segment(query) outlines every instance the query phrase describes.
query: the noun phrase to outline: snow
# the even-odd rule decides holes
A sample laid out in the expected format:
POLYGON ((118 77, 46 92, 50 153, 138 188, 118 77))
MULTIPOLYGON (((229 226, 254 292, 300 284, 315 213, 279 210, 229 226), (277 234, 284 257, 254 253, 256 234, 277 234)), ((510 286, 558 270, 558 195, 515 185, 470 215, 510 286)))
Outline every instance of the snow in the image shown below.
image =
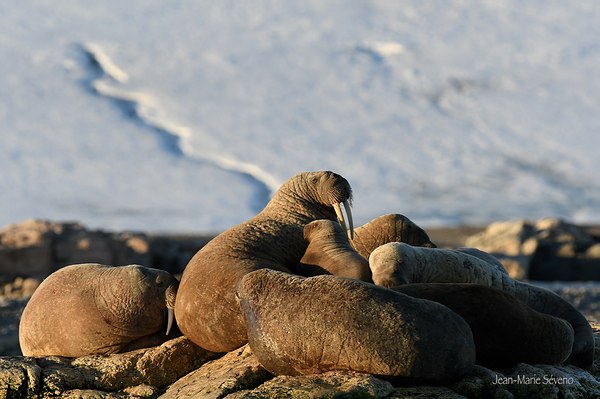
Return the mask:
POLYGON ((384 213, 402 213, 424 227, 487 223, 497 219, 560 217, 579 223, 600 223, 600 156, 600 73, 600 3, 593 1, 432 1, 268 2, 69 1, 65 0, 24 2, 6 0, 0 3, 0 186, 0 226, 33 217, 80 221, 95 228, 182 232, 220 231, 257 214, 280 183, 302 170, 334 170, 348 179, 355 191, 353 214, 358 225, 384 213))

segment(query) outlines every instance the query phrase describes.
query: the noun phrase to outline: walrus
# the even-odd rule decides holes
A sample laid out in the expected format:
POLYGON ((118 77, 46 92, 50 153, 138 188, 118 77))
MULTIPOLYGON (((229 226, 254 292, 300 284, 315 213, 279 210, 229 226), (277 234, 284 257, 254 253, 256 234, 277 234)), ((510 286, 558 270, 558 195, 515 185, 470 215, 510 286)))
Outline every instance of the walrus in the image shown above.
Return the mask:
POLYGON ((291 269, 297 274, 305 276, 313 276, 323 274, 331 274, 336 276, 353 278, 369 282, 372 282, 371 277, 371 272, 367 260, 358 254, 352 247, 343 229, 339 223, 326 219, 311 221, 304 228, 304 237, 309 243, 307 248, 298 266, 291 269))
POLYGON ((533 310, 513 296, 496 288, 476 284, 462 283, 419 283, 399 286, 394 288, 395 291, 414 297, 441 303, 462 317, 469 325, 473 334, 476 350, 476 363, 486 367, 512 367, 518 363, 539 364, 560 364, 569 357, 574 340, 574 332, 572 326, 565 320, 533 310))
POLYGON ((165 271, 134 265, 116 267, 98 264, 78 264, 61 268, 46 278, 36 290, 24 309, 19 326, 19 342, 23 355, 36 357, 49 356, 78 357, 91 354, 112 354, 157 345, 167 340, 171 327, 173 310, 178 284, 177 279, 165 271))
POLYGON ((422 246, 435 248, 436 246, 430 239, 426 232, 407 217, 400 214, 384 214, 360 226, 355 228, 352 240, 352 245, 358 253, 366 259, 368 259, 372 251, 378 247, 387 243, 394 242, 404 242, 414 246, 422 246))
POLYGON ((238 284, 236 293, 246 321, 250 346, 263 367, 275 375, 296 375, 320 373, 335 370, 347 370, 372 374, 405 383, 416 384, 442 384, 460 379, 472 369, 475 361, 475 346, 470 327, 460 316, 438 303, 409 296, 354 279, 325 275, 306 278, 268 269, 261 269, 245 275, 238 284))
POLYGON ((244 275, 258 269, 267 268, 289 272, 302 258, 308 245, 303 236, 304 226, 315 219, 339 220, 345 231, 347 225, 339 204, 343 204, 346 211, 349 231, 352 236, 353 225, 350 203, 353 191, 345 178, 330 171, 300 173, 285 182, 262 211, 252 218, 221 233, 194 255, 183 272, 175 306, 175 316, 182 333, 200 347, 215 352, 228 352, 247 343, 247 334, 243 316, 235 297, 235 286, 244 275))
POLYGON ((370 255, 369 262, 374 283, 390 288, 395 288, 403 284, 424 283, 474 283, 498 288, 512 295, 536 311, 564 319, 570 323, 574 331, 574 342, 568 362, 581 367, 589 367, 593 364, 594 346, 593 331, 587 319, 569 303, 552 291, 514 280, 497 264, 489 263, 482 259, 482 255, 477 256, 461 251, 448 249, 416 247, 403 243, 388 243, 374 250, 370 255))
MULTIPOLYGON (((558 364, 566 360, 570 354, 573 342, 573 328, 564 320, 535 311, 511 295, 495 288, 475 284, 423 283, 397 286, 394 290, 410 296, 434 301, 445 305, 465 319, 472 330, 475 342, 477 364, 490 367, 510 367, 519 362, 553 364, 558 364)), ((347 237, 337 223, 327 220, 318 220, 305 225, 305 237, 310 243, 302 260, 303 266, 315 274, 331 274, 360 279, 361 256, 350 245, 347 237)), ((474 248, 460 248, 461 252, 475 256, 492 264, 503 274, 508 274, 499 261, 491 255, 474 248)))

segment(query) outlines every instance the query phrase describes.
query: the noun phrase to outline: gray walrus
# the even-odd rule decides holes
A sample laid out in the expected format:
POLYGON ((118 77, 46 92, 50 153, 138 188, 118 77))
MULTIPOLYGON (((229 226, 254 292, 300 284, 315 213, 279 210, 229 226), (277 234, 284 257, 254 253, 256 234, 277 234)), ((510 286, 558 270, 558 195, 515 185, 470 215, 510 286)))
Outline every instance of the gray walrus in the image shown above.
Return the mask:
POLYGON ((355 229, 352 241, 352 245, 358 253, 366 259, 368 259, 372 251, 378 247, 387 243, 394 242, 404 242, 414 246, 436 247, 425 231, 405 216, 400 214, 385 214, 374 219, 355 229))
POLYGON ((247 334, 243 316, 235 298, 235 286, 245 274, 261 268, 267 268, 288 271, 300 261, 308 245, 303 236, 304 225, 316 219, 340 220, 346 226, 340 204, 346 208, 349 228, 353 231, 352 218, 349 205, 352 195, 350 184, 340 175, 328 171, 299 173, 283 184, 263 210, 258 215, 218 235, 198 252, 190 261, 183 272, 175 308, 176 319, 183 334, 197 345, 214 352, 223 352, 233 350, 247 343, 247 334))
POLYGON ((404 243, 388 243, 374 250, 369 259, 369 263, 375 284, 391 288, 397 287, 403 284, 422 283, 474 283, 498 288, 512 295, 536 311, 564 319, 570 323, 573 328, 575 336, 569 362, 580 367, 588 367, 592 365, 594 352, 594 344, 593 331, 587 319, 569 303, 552 291, 512 279, 499 264, 486 262, 480 250, 477 257, 463 249, 457 250, 434 248, 414 247, 404 243))
POLYGON ((36 290, 24 309, 19 326, 19 342, 24 356, 51 356, 78 357, 90 354, 101 354, 118 353, 160 344, 166 340, 170 330, 178 282, 172 275, 164 271, 136 265, 115 267, 96 264, 79 264, 61 268, 46 278, 36 290))
POLYGON ((294 375, 320 373, 335 370, 348 370, 373 374, 412 384, 432 383, 439 384, 460 379, 473 368, 475 360, 475 347, 470 327, 460 316, 438 303, 412 297, 357 280, 327 275, 305 278, 267 269, 263 269, 248 274, 242 278, 237 288, 237 296, 247 324, 249 344, 263 367, 277 375, 294 375))
POLYGON ((462 317, 469 325, 472 331, 476 348, 476 364, 488 367, 512 367, 518 363, 541 364, 560 364, 569 357, 574 339, 573 327, 566 321, 556 317, 535 311, 511 295, 496 288, 476 284, 460 283, 422 283, 397 286, 394 290, 412 297, 430 300, 444 305, 462 317))
POLYGON ((329 220, 322 219, 311 222, 304 227, 304 237, 309 243, 307 248, 297 268, 292 269, 295 273, 305 276, 311 276, 323 274, 330 274, 342 277, 346 277, 358 279, 363 281, 372 282, 371 277, 371 272, 367 260, 358 254, 352 247, 345 232, 339 223, 329 220))

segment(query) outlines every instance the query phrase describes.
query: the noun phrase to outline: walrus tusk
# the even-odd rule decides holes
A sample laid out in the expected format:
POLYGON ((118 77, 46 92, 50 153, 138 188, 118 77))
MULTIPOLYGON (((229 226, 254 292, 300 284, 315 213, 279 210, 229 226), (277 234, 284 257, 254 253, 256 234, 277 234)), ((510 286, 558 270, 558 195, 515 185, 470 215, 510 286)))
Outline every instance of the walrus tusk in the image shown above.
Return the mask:
POLYGON ((350 204, 349 204, 348 200, 344 200, 343 203, 347 215, 349 229, 347 228, 343 214, 340 206, 342 203, 336 203, 332 204, 335 211, 337 217, 344 231, 348 231, 348 234, 351 240, 354 238, 354 232, 353 221, 350 204))
POLYGON ((167 326, 166 335, 168 336, 172 327, 174 315, 174 309, 172 308, 167 308, 167 326))

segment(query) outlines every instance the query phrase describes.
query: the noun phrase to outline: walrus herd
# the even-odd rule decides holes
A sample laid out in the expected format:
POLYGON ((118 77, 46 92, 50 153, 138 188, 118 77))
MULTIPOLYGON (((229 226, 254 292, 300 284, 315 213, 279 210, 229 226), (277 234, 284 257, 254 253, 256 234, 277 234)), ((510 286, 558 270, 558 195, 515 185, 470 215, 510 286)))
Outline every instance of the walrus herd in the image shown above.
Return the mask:
POLYGON ((450 250, 435 247, 424 230, 400 214, 385 215, 354 229, 351 209, 352 189, 344 177, 329 171, 299 173, 285 182, 260 214, 223 232, 196 253, 185 269, 179 282, 166 272, 135 265, 116 267, 91 264, 68 266, 52 274, 39 286, 24 310, 19 327, 20 344, 24 355, 76 357, 96 353, 115 353, 159 344, 168 339, 174 310, 176 329, 197 345, 213 352, 228 352, 248 343, 264 368, 274 374, 309 374, 335 370, 347 370, 368 373, 407 384, 442 384, 463 378, 475 364, 493 367, 509 367, 519 362, 557 364, 567 362, 585 368, 592 365, 594 343, 590 324, 574 307, 552 292, 512 280, 494 256, 472 248, 450 250))

